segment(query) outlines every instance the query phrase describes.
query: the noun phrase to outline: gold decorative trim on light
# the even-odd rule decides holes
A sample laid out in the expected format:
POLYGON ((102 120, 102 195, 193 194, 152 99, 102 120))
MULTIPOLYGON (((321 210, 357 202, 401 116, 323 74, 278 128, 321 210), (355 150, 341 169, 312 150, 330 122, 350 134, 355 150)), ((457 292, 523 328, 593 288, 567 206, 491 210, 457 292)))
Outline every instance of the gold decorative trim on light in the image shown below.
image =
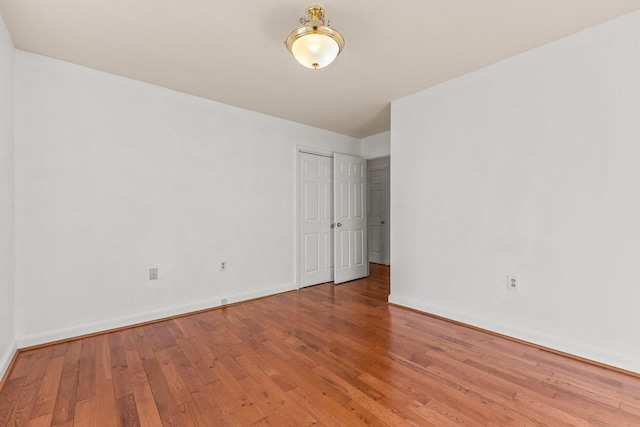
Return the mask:
POLYGON ((287 38, 285 42, 288 49, 300 64, 308 68, 316 69, 324 67, 332 63, 334 59, 338 56, 344 47, 345 42, 343 36, 336 30, 330 27, 330 22, 325 19, 325 9, 319 5, 312 5, 306 8, 304 17, 300 18, 299 22, 302 26, 292 31, 287 38))

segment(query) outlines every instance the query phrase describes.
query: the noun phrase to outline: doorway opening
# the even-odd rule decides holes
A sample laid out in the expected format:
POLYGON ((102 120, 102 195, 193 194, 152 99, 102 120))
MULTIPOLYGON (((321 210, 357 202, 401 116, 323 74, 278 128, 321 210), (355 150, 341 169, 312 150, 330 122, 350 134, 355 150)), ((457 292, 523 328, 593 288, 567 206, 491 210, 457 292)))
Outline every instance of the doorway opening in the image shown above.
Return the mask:
POLYGON ((368 224, 369 242, 368 251, 369 262, 384 265, 390 265, 390 157, 387 156, 368 161, 367 167, 368 171, 368 195, 369 207, 368 224))

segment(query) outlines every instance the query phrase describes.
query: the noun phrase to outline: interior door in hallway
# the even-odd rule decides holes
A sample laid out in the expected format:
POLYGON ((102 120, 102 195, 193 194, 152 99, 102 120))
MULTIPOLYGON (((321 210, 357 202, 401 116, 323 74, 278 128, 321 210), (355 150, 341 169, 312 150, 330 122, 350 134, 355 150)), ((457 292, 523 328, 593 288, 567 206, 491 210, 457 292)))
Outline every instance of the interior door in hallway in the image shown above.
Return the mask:
POLYGON ((369 239, 369 261, 378 264, 386 264, 387 257, 386 250, 388 246, 386 229, 388 226, 387 221, 387 205, 388 195, 387 168, 368 170, 369 198, 369 219, 368 223, 369 239))
POLYGON ((339 283, 357 279, 368 275, 367 246, 367 201, 366 160, 362 158, 340 154, 334 154, 334 201, 335 235, 334 239, 335 257, 334 282, 339 283))
POLYGON ((299 254, 298 258, 299 286, 303 287, 332 281, 334 276, 334 256, 333 243, 334 233, 332 228, 333 220, 333 163, 330 157, 304 153, 299 153, 299 180, 298 184, 299 218, 299 254))

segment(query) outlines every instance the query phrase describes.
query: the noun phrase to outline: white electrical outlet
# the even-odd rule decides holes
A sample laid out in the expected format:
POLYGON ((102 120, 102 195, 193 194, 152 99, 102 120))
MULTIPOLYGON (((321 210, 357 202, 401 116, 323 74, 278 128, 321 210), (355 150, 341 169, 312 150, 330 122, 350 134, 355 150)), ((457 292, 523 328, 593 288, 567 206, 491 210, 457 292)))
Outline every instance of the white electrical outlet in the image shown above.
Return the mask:
POLYGON ((150 268, 149 271, 149 280, 157 280, 158 278, 158 268, 150 268))
POLYGON ((221 261, 220 264, 220 271, 227 271, 227 261, 221 261))
POLYGON ((507 278, 507 287, 509 290, 518 291, 519 289, 519 281, 518 276, 512 275, 508 275, 507 278))

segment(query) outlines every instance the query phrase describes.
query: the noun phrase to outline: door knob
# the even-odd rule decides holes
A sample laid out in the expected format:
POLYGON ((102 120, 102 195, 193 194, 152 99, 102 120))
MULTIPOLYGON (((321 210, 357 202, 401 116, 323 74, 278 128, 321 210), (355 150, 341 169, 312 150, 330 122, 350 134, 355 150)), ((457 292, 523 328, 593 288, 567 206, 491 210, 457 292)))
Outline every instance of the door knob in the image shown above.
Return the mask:
POLYGON ((332 230, 334 227, 335 229, 335 225, 337 224, 333 223, 331 225, 332 230))
POLYGON ((385 221, 383 220, 382 219, 381 224, 385 224, 385 221))
POLYGON ((343 225, 340 223, 335 224, 338 226, 336 227, 340 227, 343 225))

